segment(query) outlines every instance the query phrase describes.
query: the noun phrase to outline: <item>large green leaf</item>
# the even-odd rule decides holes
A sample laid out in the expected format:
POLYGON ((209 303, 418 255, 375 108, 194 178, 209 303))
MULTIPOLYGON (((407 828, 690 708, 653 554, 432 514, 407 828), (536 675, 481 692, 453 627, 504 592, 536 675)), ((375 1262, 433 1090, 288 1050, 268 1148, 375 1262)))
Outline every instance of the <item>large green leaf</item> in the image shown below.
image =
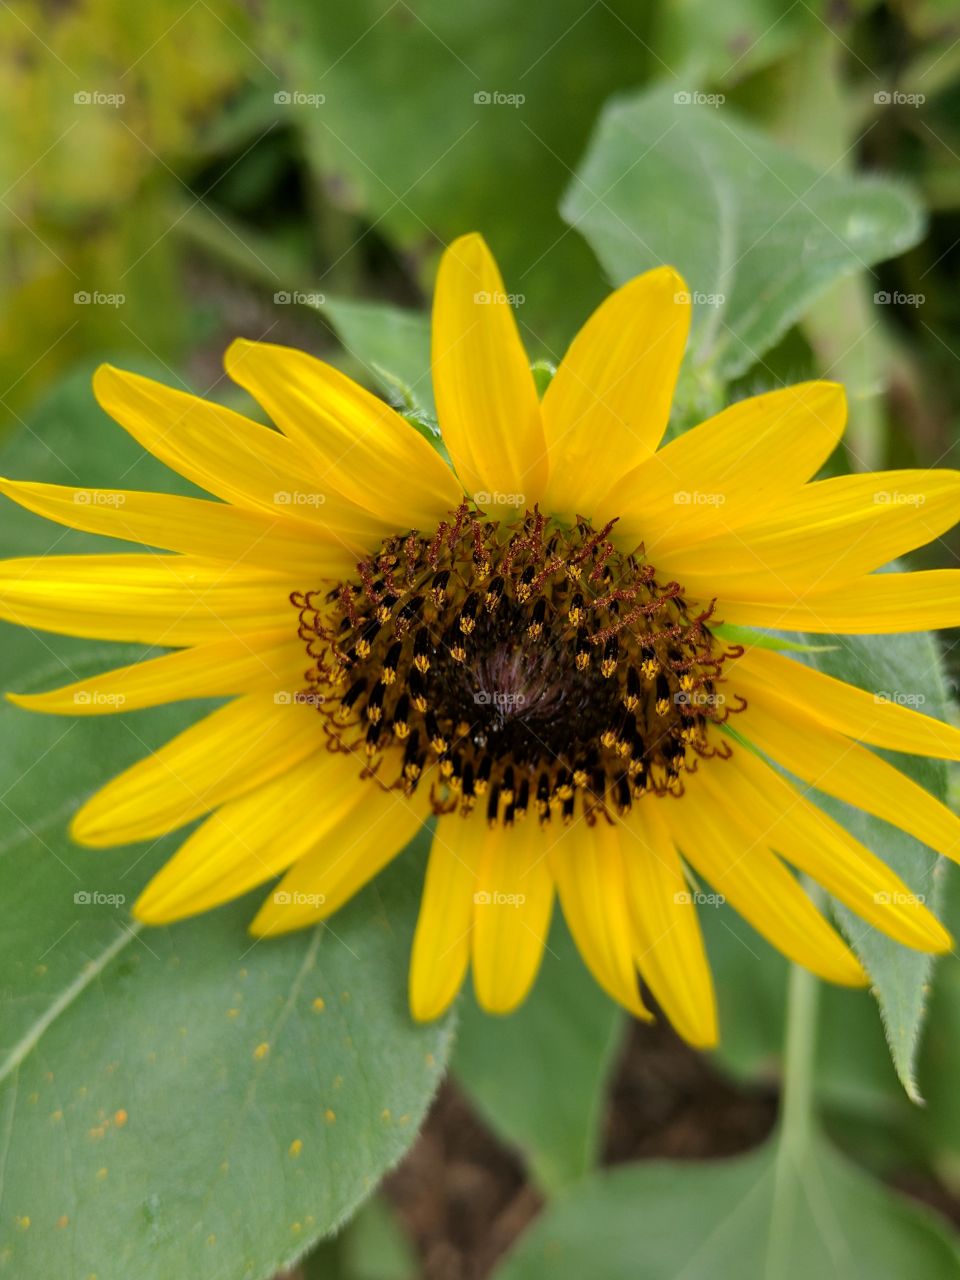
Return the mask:
MULTIPOLYGON (((937 641, 929 634, 876 637, 836 637, 836 647, 800 657, 810 665, 882 697, 906 703, 943 720, 950 714, 937 641)), ((920 1096, 915 1076, 915 1061, 927 1003, 932 961, 927 954, 904 948, 865 923, 840 904, 833 906, 845 933, 864 962, 872 978, 894 1064, 908 1094, 916 1101, 920 1096)), ((817 796, 818 802, 896 871, 916 894, 937 910, 944 867, 934 852, 895 827, 825 796, 817 796)), ((917 756, 884 753, 896 767, 944 802, 947 797, 947 770, 945 762, 917 756)))
POLYGON ((775 1144, 740 1159, 702 1164, 663 1162, 627 1165, 585 1181, 549 1207, 495 1274, 498 1280, 580 1280, 589 1274, 611 1280, 808 1280, 812 1275, 824 1280, 944 1280, 958 1274, 960 1262, 955 1241, 934 1216, 886 1191, 821 1143, 812 1143, 797 1164, 786 1167, 775 1144))
POLYGON ((619 1009, 598 990, 560 919, 555 920, 536 985, 524 1005, 512 1015, 494 1019, 481 1012, 471 998, 461 1004, 453 1071, 486 1121, 505 1142, 520 1149, 540 1185, 550 1192, 579 1178, 595 1164, 603 1104, 610 1069, 624 1021, 619 1009))
POLYGON ((716 361, 719 372, 728 378, 744 371, 816 301, 832 282, 903 251, 919 238, 923 226, 919 207, 907 191, 889 182, 822 171, 766 138, 724 105, 706 105, 695 100, 695 87, 678 90, 673 86, 619 99, 605 109, 585 157, 564 198, 561 213, 586 238, 616 284, 654 265, 671 262, 683 275, 695 301, 691 354, 696 367, 716 361))
MULTIPOLYGON (((928 634, 887 636, 797 636, 792 639, 816 647, 799 649, 795 658, 848 683, 917 708, 940 719, 950 719, 951 705, 944 683, 941 658, 936 639, 928 634)), ((916 1102, 922 1095, 916 1079, 916 1060, 927 1007, 934 962, 929 955, 902 946, 865 923, 840 903, 831 903, 842 928, 869 971, 893 1063, 907 1094, 916 1102)), ((735 1069, 749 1074, 773 1062, 781 1037, 779 998, 784 982, 784 967, 770 960, 767 947, 740 923, 723 926, 707 916, 710 951, 718 957, 718 969, 748 973, 753 955, 762 974, 751 1001, 744 1001, 739 982, 721 994, 721 1056, 735 1069)), ((812 798, 889 865, 934 911, 938 909, 945 867, 935 852, 893 826, 809 788, 812 798)), ((881 1064, 874 1064, 868 1079, 844 1069, 844 1038, 869 1029, 870 1020, 861 1003, 842 993, 825 1001, 826 1010, 835 1010, 835 1038, 822 1042, 821 1053, 826 1065, 823 1085, 837 1103, 854 1099, 859 1107, 868 1096, 885 1102, 888 1080, 881 1064)), ((895 753, 879 753, 940 800, 947 800, 948 771, 944 761, 895 753)))
MULTIPOLYGON (((257 904, 251 899, 167 929, 145 929, 130 921, 129 906, 147 879, 174 850, 178 838, 108 852, 79 849, 65 835, 69 815, 94 788, 190 722, 201 708, 195 704, 100 719, 45 718, 5 706, 0 712, 0 892, 7 911, 0 946, 3 1014, 0 1020, 0 1114, 4 1175, 0 1180, 0 1260, 16 1275, 106 1280, 197 1275, 267 1277, 342 1222, 409 1146, 440 1077, 448 1050, 449 1025, 415 1026, 406 1009, 405 979, 423 851, 410 851, 329 924, 300 935, 256 944, 245 931, 257 904)), ((93 405, 84 380, 53 399, 1 459, 4 471, 97 483, 107 466, 114 486, 122 469, 137 486, 161 487, 161 468, 145 458, 128 456, 130 445, 93 405)), ((2 628, 4 687, 39 689, 136 658, 132 647, 64 640, 2 628)), ((0 516, 5 545, 23 551, 78 549, 84 540, 58 537, 57 531, 5 504, 0 516)))
POLYGON ((440 0, 422 0, 414 6, 389 0, 357 0, 353 4, 317 6, 309 0, 271 0, 263 31, 266 58, 283 78, 265 91, 285 90, 292 99, 278 109, 278 119, 297 122, 327 199, 364 220, 355 248, 362 253, 370 246, 369 225, 403 251, 405 260, 428 283, 437 249, 463 232, 477 230, 487 236, 503 267, 508 291, 525 297, 517 312, 532 354, 557 357, 581 320, 602 297, 602 284, 586 246, 566 232, 557 213, 557 202, 598 110, 611 91, 641 82, 657 61, 650 47, 651 9, 635 0, 619 0, 585 7, 577 0, 530 0, 520 22, 512 0, 489 0, 481 6, 453 7, 440 0), (584 58, 585 47, 603 54, 584 58), (296 92, 314 100, 297 102, 296 92))

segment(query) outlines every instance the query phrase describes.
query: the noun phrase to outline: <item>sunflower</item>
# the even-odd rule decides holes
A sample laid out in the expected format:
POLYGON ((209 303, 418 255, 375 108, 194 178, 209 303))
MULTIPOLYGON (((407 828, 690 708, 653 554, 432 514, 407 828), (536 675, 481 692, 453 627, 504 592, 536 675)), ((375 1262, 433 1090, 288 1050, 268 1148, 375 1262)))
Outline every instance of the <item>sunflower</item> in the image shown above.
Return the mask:
POLYGON ((11 698, 32 711, 92 715, 205 696, 229 701, 96 792, 72 821, 75 840, 97 848, 151 839, 203 819, 134 905, 137 918, 158 925, 207 910, 283 874, 250 926, 262 938, 328 918, 431 822, 432 844, 410 966, 410 1008, 417 1019, 434 1019, 453 1001, 471 964, 477 999, 491 1013, 515 1009, 536 979, 556 893, 583 958, 602 988, 640 1019, 652 1017, 637 977, 688 1042, 705 1047, 717 1039, 714 992, 697 918, 698 874, 788 958, 837 983, 864 984, 862 965, 803 888, 809 876, 871 926, 920 951, 947 950, 951 940, 917 894, 810 799, 808 785, 877 816, 950 857, 960 852, 959 819, 869 747, 958 760, 960 731, 825 675, 764 644, 758 627, 853 635, 960 625, 960 572, 875 573, 895 557, 940 535, 958 520, 959 473, 903 471, 811 480, 842 437, 846 401, 839 385, 814 381, 742 400, 660 448, 689 328, 689 292, 672 268, 653 269, 614 291, 584 325, 540 398, 499 271, 482 238, 470 234, 451 245, 441 260, 433 314, 433 383, 449 464, 399 413, 330 366, 295 349, 237 340, 226 354, 227 373, 267 411, 276 431, 221 406, 105 365, 93 379, 98 403, 150 452, 218 500, 3 481, 3 492, 26 508, 63 524, 170 552, 13 559, 0 565, 0 614, 28 628, 164 647, 172 652, 49 692, 11 698), (735 645, 719 624, 738 627, 735 645))

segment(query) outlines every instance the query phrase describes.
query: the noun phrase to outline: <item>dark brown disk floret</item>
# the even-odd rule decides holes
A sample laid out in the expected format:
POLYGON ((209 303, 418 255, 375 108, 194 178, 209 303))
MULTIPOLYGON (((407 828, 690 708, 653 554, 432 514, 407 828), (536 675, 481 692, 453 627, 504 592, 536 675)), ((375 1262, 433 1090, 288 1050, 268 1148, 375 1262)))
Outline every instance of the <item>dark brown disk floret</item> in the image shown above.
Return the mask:
POLYGON ((411 794, 429 773, 435 811, 468 813, 481 804, 491 822, 511 823, 532 809, 542 821, 572 819, 579 805, 586 819, 625 813, 644 795, 677 795, 699 756, 730 753, 707 729, 743 705, 723 693, 722 664, 739 651, 717 642, 708 625, 714 609, 690 610, 678 582, 661 583, 639 548, 627 556, 609 538, 614 520, 596 531, 583 519, 570 528, 555 528, 536 508, 505 528, 465 503, 429 537, 413 531, 386 540, 376 555, 358 565, 355 578, 328 591, 293 593, 301 635, 312 663, 302 696, 322 713, 332 748, 359 754, 364 774, 411 794))

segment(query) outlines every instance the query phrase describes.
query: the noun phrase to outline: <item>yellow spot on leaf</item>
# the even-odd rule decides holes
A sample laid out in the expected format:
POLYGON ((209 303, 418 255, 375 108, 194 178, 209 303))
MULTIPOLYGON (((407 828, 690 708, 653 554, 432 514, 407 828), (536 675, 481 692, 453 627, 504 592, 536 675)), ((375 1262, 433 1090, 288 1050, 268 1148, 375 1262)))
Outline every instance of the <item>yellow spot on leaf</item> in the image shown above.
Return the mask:
POLYGON ((336 1118, 336 1113, 331 1109, 329 1108, 324 1111, 324 1119, 329 1123, 335 1122, 336 1118))
POLYGON ((217 1238, 215 1234, 209 1234, 206 1240, 207 1245, 211 1246, 215 1244, 217 1238))
POLYGON ((297 1138, 291 1142, 289 1149, 289 1155, 294 1158, 299 1156, 303 1148, 303 1143, 301 1139, 297 1138))
POLYGON ((128 1114, 126 1110, 121 1108, 115 1112, 113 1119, 116 1126, 119 1127, 123 1127, 127 1122, 128 1118, 128 1114))
POLYGON ((24 1215, 22 1216, 17 1216, 16 1221, 19 1228, 26 1231, 31 1225, 31 1220, 29 1216, 24 1215))
POLYGON ((67 1215, 61 1215, 57 1220, 56 1225, 57 1229, 65 1229, 69 1224, 69 1219, 67 1215))
POLYGON ((51 1118, 54 1122, 58 1122, 62 1121, 63 1117, 63 1110, 58 1109, 51 1113, 51 1118))
POLYGON ((321 997, 316 997, 312 1003, 312 1008, 317 1012, 322 1012, 325 1008, 325 1000, 321 997))
POLYGON ((108 1175, 108 1169, 105 1167, 98 1169, 96 1176, 97 1180, 102 1181, 106 1179, 108 1175))
POLYGON ((433 1068, 435 1064, 435 1059, 433 1053, 427 1053, 425 1056, 425 1062, 428 1068, 433 1068))
POLYGON ((299 1234, 302 1230, 302 1224, 299 1222, 295 1222, 291 1224, 291 1231, 296 1234, 299 1234))
POLYGON ((240 1011, 237 1007, 233 1007, 227 1010, 227 1017, 232 1019, 238 1017, 240 1011))
POLYGON ((383 1122, 388 1123, 392 1120, 392 1111, 388 1108, 384 1108, 382 1112, 380 1117, 383 1122))
POLYGON ((269 1054, 270 1050, 270 1046, 267 1042, 263 1042, 256 1047, 254 1051, 254 1056, 256 1060, 261 1060, 269 1054))

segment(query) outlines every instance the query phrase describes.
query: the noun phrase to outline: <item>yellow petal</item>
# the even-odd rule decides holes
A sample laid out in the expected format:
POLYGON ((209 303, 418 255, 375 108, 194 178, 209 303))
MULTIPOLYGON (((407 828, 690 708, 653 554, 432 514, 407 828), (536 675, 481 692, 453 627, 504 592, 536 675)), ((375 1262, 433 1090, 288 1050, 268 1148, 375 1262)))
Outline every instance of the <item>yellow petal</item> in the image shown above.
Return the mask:
POLYGON ((243 632, 296 626, 296 613, 288 598, 297 581, 285 581, 261 569, 230 566, 192 556, 131 555, 49 556, 0 561, 0 618, 20 625, 74 636, 170 646, 198 644, 243 632))
POLYGON ((880 634, 942 629, 960 626, 960 570, 947 569, 905 573, 885 573, 870 575, 830 591, 805 589, 776 601, 762 601, 724 594, 720 600, 718 615, 726 622, 743 625, 834 634, 880 634))
POLYGON ((277 345, 236 340, 228 349, 224 363, 231 378, 250 392, 287 436, 294 440, 315 467, 316 483, 325 491, 329 486, 391 527, 394 532, 418 528, 429 529, 461 502, 460 487, 437 451, 390 406, 329 365, 303 352, 277 345))
POLYGON ((148 885, 134 906, 134 916, 150 924, 168 923, 210 909, 244 893, 291 865, 324 837, 366 796, 367 784, 360 778, 361 764, 345 753, 317 752, 273 780, 218 808, 188 839, 148 885))
POLYGON ((351 545, 320 535, 316 527, 285 517, 289 509, 279 504, 271 516, 227 504, 164 494, 16 482, 0 479, 0 492, 30 511, 73 528, 146 545, 269 570, 284 569, 310 583, 318 578, 347 576, 364 550, 363 544, 351 545))
POLYGON ((250 928, 255 936, 269 936, 309 926, 332 915, 408 845, 426 824, 430 811, 429 796, 422 787, 411 801, 397 792, 381 790, 375 783, 355 777, 358 798, 356 803, 330 830, 319 829, 313 848, 295 863, 261 907, 250 928))
MULTIPOLYGON (((684 796, 677 802, 659 802, 672 837, 690 864, 708 879, 715 890, 765 938, 789 958, 827 980, 844 985, 864 985, 867 980, 858 961, 780 860, 764 848, 762 835, 748 816, 740 813, 731 805, 719 804, 700 782, 710 762, 706 762, 696 775, 688 776, 684 796)), ((737 768, 735 759, 728 763, 716 762, 715 770, 737 768)))
POLYGON ((705 537, 749 523, 778 508, 784 497, 808 481, 826 461, 840 440, 846 420, 846 401, 842 386, 827 382, 808 382, 742 400, 675 439, 617 481, 603 502, 607 517, 620 516, 613 533, 619 544, 631 550, 641 542, 654 564, 658 553, 695 545, 705 537))
POLYGON ((623 856, 616 832, 602 819, 591 828, 584 823, 549 830, 548 855, 566 921, 586 964, 601 987, 638 1018, 652 1020, 640 996, 634 958, 634 931, 627 905, 626 875, 623 856))
POLYGON ((90 798, 73 819, 71 834, 81 843, 102 848, 152 838, 173 830, 289 770, 307 756, 322 749, 326 741, 317 711, 309 706, 277 705, 270 694, 250 694, 221 707, 115 778, 90 798))
POLYGON ((547 453, 536 390, 513 311, 496 264, 484 240, 477 233, 458 238, 445 250, 437 277, 432 320, 432 362, 434 389, 442 435, 464 489, 481 508, 512 505, 532 507, 541 497, 547 473, 547 453))
POLYGON ((760 687, 815 716, 820 723, 860 741, 890 750, 960 761, 960 729, 912 709, 902 699, 910 699, 908 690, 893 690, 873 694, 818 671, 782 654, 759 647, 748 650, 725 669, 725 674, 746 690, 742 677, 748 677, 750 689, 760 687))
POLYGON ((554 886, 547 863, 545 840, 537 822, 524 821, 509 829, 494 828, 489 833, 477 881, 473 937, 473 982, 479 1005, 489 1013, 510 1013, 525 999, 539 968, 550 924, 554 886))
POLYGON ((938 472, 903 471, 839 477, 816 482, 783 499, 776 512, 759 521, 707 539, 696 546, 657 557, 657 568, 681 581, 690 594, 762 600, 788 599, 811 590, 825 591, 862 576, 949 530, 960 517, 960 473, 943 470, 938 472))
POLYGON ((697 1048, 711 1047, 717 1043, 717 1017, 713 984, 693 901, 679 856, 659 811, 658 802, 642 804, 635 818, 616 827, 622 845, 629 905, 636 938, 636 960, 645 981, 677 1032, 697 1048))
POLYGON ((703 770, 702 784, 718 805, 733 804, 756 819, 766 843, 799 870, 811 876, 858 915, 900 943, 925 951, 943 952, 951 947, 950 935, 897 874, 755 755, 746 750, 738 752, 732 769, 703 770))
POLYGON ((757 686, 750 689, 747 709, 736 717, 736 729, 785 768, 815 788, 893 824, 938 851, 960 862, 960 820, 941 802, 886 761, 838 732, 821 725, 813 715, 757 686))
POLYGON ((92 387, 100 405, 154 456, 207 491, 231 503, 275 514, 279 508, 307 524, 318 526, 346 542, 375 546, 384 533, 383 523, 334 492, 320 489, 316 470, 297 447, 283 435, 223 407, 140 376, 103 365, 97 370, 92 387))
POLYGON ((475 907, 474 896, 488 830, 484 815, 476 814, 468 818, 455 817, 439 820, 430 855, 423 896, 413 944, 410 973, 410 1004, 413 1017, 419 1021, 427 1021, 439 1016, 447 1009, 462 985, 469 959, 475 907))
POLYGON ((661 267, 634 278, 608 296, 575 337, 544 396, 542 409, 544 428, 550 459, 550 475, 544 502, 549 511, 571 517, 580 514, 601 519, 617 514, 602 502, 614 478, 644 462, 657 448, 668 422, 674 390, 689 331, 691 298, 681 277, 671 267, 661 267))
POLYGON ((308 660, 302 642, 288 629, 248 634, 186 649, 120 668, 43 693, 31 694, 7 694, 9 701, 28 710, 57 714, 92 715, 125 712, 187 699, 235 695, 267 688, 274 690, 278 703, 292 702, 303 685, 308 660))

